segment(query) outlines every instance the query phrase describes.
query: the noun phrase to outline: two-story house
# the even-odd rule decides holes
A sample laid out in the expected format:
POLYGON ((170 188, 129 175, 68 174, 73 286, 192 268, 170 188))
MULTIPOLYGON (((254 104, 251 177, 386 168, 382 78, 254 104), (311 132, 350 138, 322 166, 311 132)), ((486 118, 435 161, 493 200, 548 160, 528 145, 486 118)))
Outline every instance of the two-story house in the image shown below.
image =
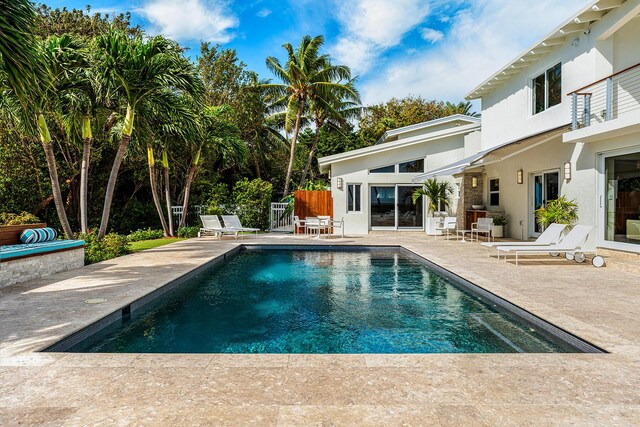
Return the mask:
MULTIPOLYGON (((578 203, 579 223, 597 226, 593 237, 599 247, 640 252, 640 0, 601 0, 592 2, 475 88, 466 97, 467 101, 481 99, 482 109, 481 149, 476 159, 455 171, 463 180, 462 196, 468 198, 465 209, 472 203, 486 205, 487 209, 503 211, 510 217, 510 237, 527 239, 542 232, 535 218, 535 210, 562 194, 578 203), (473 191, 472 181, 484 191, 473 191)), ((416 177, 416 183, 428 177, 449 174, 452 170, 446 168, 416 177)))

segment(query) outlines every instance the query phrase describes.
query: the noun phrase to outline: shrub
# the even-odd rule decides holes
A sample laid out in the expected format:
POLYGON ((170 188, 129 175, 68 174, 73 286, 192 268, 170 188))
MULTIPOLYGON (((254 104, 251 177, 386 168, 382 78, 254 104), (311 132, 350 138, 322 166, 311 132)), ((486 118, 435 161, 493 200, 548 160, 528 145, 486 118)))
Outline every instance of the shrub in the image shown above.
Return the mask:
POLYGON ((24 211, 19 214, 9 213, 0 213, 0 225, 9 225, 32 224, 36 224, 42 221, 36 216, 24 211))
POLYGON ((550 201, 545 208, 544 206, 535 211, 536 218, 539 224, 546 227, 552 223, 572 225, 578 220, 578 207, 574 199, 570 201, 564 196, 560 196, 558 199, 550 201))
POLYGON ((131 249, 127 237, 116 233, 112 233, 106 234, 102 240, 98 242, 97 235, 97 231, 86 234, 80 234, 77 238, 85 240, 85 264, 90 264, 99 262, 125 255, 131 252, 131 249))
POLYGON ((198 226, 186 226, 178 229, 178 234, 177 232, 178 237, 183 238, 192 238, 197 237, 200 227, 198 226))
POLYGON ((249 181, 246 177, 243 180, 236 182, 233 191, 233 200, 236 207, 235 211, 240 218, 243 226, 259 228, 263 230, 269 228, 269 214, 272 195, 272 183, 260 179, 256 179, 249 181))
POLYGON ((149 228, 145 229, 140 229, 135 231, 131 233, 127 236, 129 242, 135 242, 145 240, 149 240, 156 239, 164 237, 164 233, 163 230, 159 230, 149 228))

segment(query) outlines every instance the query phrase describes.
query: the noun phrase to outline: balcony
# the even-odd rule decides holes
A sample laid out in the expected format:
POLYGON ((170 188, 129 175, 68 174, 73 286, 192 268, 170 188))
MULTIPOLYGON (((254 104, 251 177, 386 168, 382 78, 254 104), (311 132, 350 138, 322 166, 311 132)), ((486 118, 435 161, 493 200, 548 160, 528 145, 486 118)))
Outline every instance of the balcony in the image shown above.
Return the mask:
POLYGON ((574 131, 618 119, 629 119, 640 114, 640 63, 590 84, 569 94, 572 98, 572 130, 574 131))

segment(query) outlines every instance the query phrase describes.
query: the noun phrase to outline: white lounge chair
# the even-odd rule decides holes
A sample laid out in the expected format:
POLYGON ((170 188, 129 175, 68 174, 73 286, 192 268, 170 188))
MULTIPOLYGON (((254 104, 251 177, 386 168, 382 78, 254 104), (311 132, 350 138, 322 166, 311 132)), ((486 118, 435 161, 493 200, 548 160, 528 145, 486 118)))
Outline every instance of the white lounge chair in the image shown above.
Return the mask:
POLYGON ((237 239, 238 234, 238 230, 222 227, 219 219, 217 215, 201 215, 200 218, 202 223, 202 227, 198 233, 198 237, 201 237, 202 234, 211 233, 221 238, 223 234, 228 234, 233 235, 237 239))
POLYGON ((256 236, 261 229, 257 228, 243 227, 239 218, 237 215, 221 215, 224 222, 225 227, 243 232, 255 232, 256 236))
POLYGON ((306 218, 305 229, 305 234, 307 235, 311 233, 316 234, 317 232, 317 238, 320 238, 321 234, 321 231, 323 227, 322 221, 320 218, 316 217, 308 217, 306 218))
POLYGON ((590 234, 594 230, 594 226, 576 225, 569 233, 556 244, 553 245, 533 247, 529 246, 497 246, 498 253, 505 252, 505 258, 507 253, 515 253, 516 265, 517 267, 519 255, 542 254, 547 253, 552 256, 556 256, 561 253, 565 253, 565 257, 570 260, 572 259, 578 262, 583 262, 586 258, 585 254, 590 253, 596 254, 591 262, 595 267, 600 267, 604 265, 604 258, 597 255, 597 249, 587 248, 585 244, 590 234))
POLYGON ((493 222, 493 218, 478 218, 478 222, 472 223, 471 228, 471 241, 473 241, 474 233, 476 236, 476 240, 479 240, 479 234, 482 233, 486 234, 488 241, 491 241, 492 236, 493 222))
MULTIPOLYGON (((442 225, 436 226, 436 231, 441 231, 444 236, 448 241, 451 232, 456 230, 457 217, 444 217, 442 225)), ((437 239, 437 234, 435 234, 433 239, 437 239)))
POLYGON ((533 242, 482 242, 481 245, 489 247, 489 255, 490 253, 490 249, 499 246, 507 247, 508 246, 524 246, 529 247, 542 246, 546 246, 558 243, 562 233, 567 226, 564 224, 554 224, 549 225, 539 237, 533 242))

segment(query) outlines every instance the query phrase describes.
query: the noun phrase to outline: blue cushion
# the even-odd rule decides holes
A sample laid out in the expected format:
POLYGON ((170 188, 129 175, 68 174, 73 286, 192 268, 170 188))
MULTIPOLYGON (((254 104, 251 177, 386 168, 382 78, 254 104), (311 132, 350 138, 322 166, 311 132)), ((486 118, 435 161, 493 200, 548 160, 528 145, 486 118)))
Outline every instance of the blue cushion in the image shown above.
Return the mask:
POLYGON ((45 242, 54 240, 57 238, 57 234, 56 230, 48 227, 46 228, 25 229, 20 236, 20 242, 27 244, 45 242))
POLYGON ((64 249, 69 249, 84 246, 85 242, 82 240, 55 240, 51 241, 38 243, 22 244, 8 245, 0 246, 0 260, 6 260, 23 256, 48 253, 64 249))

